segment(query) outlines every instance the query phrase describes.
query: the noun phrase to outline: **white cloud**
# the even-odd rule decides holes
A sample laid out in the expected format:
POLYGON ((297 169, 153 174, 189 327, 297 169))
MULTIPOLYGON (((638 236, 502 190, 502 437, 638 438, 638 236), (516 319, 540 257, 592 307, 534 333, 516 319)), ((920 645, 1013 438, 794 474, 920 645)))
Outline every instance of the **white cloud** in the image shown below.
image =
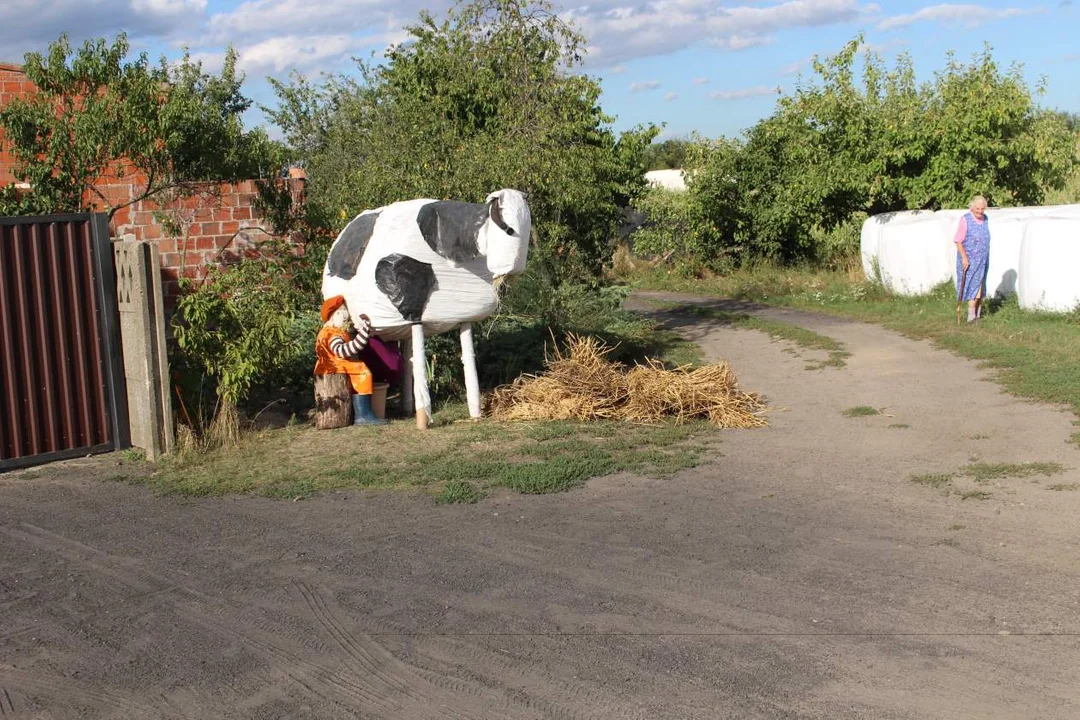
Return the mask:
POLYGON ((855 0, 785 0, 781 2, 761 3, 745 0, 736 6, 720 0, 650 0, 631 7, 619 6, 619 13, 608 12, 615 4, 610 0, 599 0, 593 4, 569 10, 565 15, 576 22, 588 38, 590 46, 599 50, 590 63, 602 65, 616 64, 631 58, 666 54, 697 45, 709 45, 730 50, 742 49, 771 42, 774 34, 786 30, 861 21, 879 10, 877 4, 855 0))
POLYGON ((674 92, 668 92, 664 97, 664 101, 671 102, 679 98, 678 93, 674 92))
POLYGON ((710 79, 706 77, 698 77, 693 80, 693 84, 698 85, 706 85, 710 83, 710 79))
POLYGON ((253 75, 270 72, 280 74, 292 69, 307 70, 344 60, 359 47, 355 39, 349 35, 325 35, 321 36, 285 36, 271 38, 250 46, 238 48, 238 65, 241 70, 253 75))
POLYGON ((923 8, 913 13, 889 17, 881 21, 877 27, 881 30, 895 29, 922 22, 943 22, 956 24, 966 27, 974 27, 988 21, 1041 12, 1041 8, 1022 9, 1018 8, 993 9, 974 4, 940 4, 923 8))
POLYGON ((631 92, 636 93, 644 92, 654 90, 660 87, 660 82, 653 80, 643 81, 632 83, 629 88, 631 92))
POLYGON ((763 96, 777 94, 778 90, 774 87, 760 86, 739 90, 727 91, 716 91, 709 94, 710 99, 720 101, 731 101, 763 96))
POLYGON ((608 74, 617 75, 625 73, 626 69, 624 65, 616 65, 608 70, 608 74))
POLYGON ((810 65, 814 57, 810 56, 790 63, 781 68, 780 74, 784 76, 797 74, 810 65))
POLYGON ((73 45, 79 45, 86 39, 105 37, 110 40, 122 29, 126 30, 134 45, 139 45, 139 39, 147 36, 165 38, 196 30, 205 17, 206 0, 3 0, 0 4, 0 61, 20 62, 24 54, 31 51, 45 52, 50 42, 66 31, 73 45))

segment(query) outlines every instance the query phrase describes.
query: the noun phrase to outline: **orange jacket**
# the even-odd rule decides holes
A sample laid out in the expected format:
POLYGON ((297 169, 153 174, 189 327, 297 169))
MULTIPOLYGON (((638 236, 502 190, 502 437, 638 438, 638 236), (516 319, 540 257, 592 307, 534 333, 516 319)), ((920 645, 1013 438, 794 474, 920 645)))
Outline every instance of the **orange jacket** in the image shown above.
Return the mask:
POLYGON ((361 395, 371 395, 373 390, 373 378, 368 368, 364 362, 356 360, 350 360, 338 357, 331 351, 330 342, 335 336, 340 337, 347 343, 351 340, 349 334, 344 330, 328 327, 323 327, 318 334, 316 342, 316 363, 314 373, 318 375, 327 374, 348 374, 354 393, 361 395))

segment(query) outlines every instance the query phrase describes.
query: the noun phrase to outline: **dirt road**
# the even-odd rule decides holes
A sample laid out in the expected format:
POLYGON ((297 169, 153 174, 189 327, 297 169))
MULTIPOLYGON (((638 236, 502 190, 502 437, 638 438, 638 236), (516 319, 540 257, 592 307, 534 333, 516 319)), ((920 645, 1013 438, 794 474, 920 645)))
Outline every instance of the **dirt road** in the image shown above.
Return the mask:
POLYGON ((1080 481, 1080 449, 1065 443, 1072 429, 1070 414, 1007 397, 969 362, 868 325, 764 309, 843 341, 852 354, 845 367, 806 371, 807 355, 760 333, 696 319, 668 318, 715 357, 731 359, 745 388, 765 394, 774 408, 769 429, 725 433, 712 462, 662 481, 623 475, 597 479, 568 494, 535 497, 506 494, 468 506, 433 506, 429 499, 397 494, 331 493, 298 503, 244 497, 200 500, 155 497, 142 488, 104 481, 116 460, 98 458, 0 477, 0 719, 38 718, 1080 718, 1080 492, 1064 489, 1080 481), (973 461, 1061 463, 1065 474, 975 484, 958 478, 952 492, 912 483, 909 475, 955 471, 973 461), (856 405, 882 409, 883 415, 847 418, 841 412, 856 405), (988 499, 961 499, 968 490, 990 493, 988 499))

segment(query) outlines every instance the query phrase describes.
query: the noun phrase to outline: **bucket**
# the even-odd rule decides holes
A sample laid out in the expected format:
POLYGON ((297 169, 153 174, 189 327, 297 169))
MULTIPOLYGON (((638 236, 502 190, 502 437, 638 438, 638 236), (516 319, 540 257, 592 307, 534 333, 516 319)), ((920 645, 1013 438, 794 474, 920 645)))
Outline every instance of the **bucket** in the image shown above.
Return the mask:
POLYGON ((385 418, 386 402, 389 383, 374 383, 373 388, 371 404, 373 413, 377 418, 381 419, 385 418))

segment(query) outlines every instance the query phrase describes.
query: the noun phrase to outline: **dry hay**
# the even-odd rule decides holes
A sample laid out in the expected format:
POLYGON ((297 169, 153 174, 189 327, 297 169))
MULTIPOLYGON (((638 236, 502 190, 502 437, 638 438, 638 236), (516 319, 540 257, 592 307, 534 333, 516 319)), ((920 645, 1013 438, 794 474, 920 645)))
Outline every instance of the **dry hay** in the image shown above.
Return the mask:
POLYGON ((522 375, 510 385, 497 388, 489 398, 489 410, 494 419, 508 421, 539 420, 578 420, 615 419, 641 423, 654 423, 670 417, 679 422, 704 418, 723 428, 760 428, 768 423, 760 416, 765 407, 757 395, 741 392, 731 368, 722 362, 695 369, 683 367, 670 370, 654 359, 629 369, 605 358, 611 350, 595 338, 570 335, 565 353, 556 350, 555 357, 546 360, 547 371, 539 375, 522 375))

